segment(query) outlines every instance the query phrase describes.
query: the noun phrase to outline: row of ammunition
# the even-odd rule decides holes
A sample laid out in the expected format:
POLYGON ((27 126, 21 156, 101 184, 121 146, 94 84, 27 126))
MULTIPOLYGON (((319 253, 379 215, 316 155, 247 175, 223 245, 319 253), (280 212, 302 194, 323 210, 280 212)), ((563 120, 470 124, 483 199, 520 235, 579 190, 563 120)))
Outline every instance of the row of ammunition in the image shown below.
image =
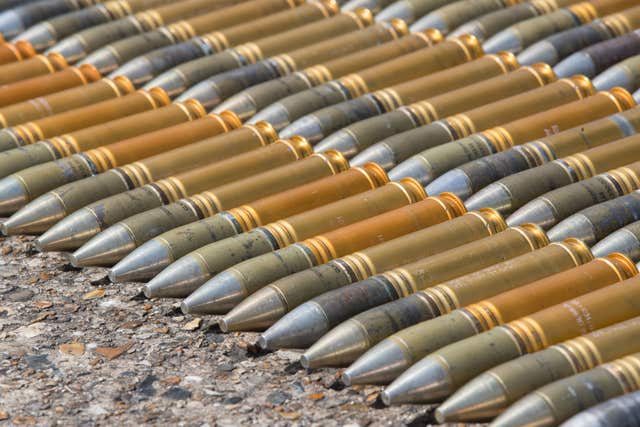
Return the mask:
POLYGON ((112 282, 143 282, 147 298, 180 298, 183 313, 218 315, 222 331, 259 331, 262 349, 306 349, 300 360, 304 368, 343 367, 343 384, 386 384, 381 396, 385 404, 445 402, 434 413, 438 422, 493 421, 493 425, 640 425, 640 339, 640 133, 640 6, 633 0, 352 0, 344 3, 331 0, 28 0, 0 0, 0 215, 10 217, 0 225, 4 235, 33 234, 39 251, 65 251, 74 267, 104 266, 112 282))

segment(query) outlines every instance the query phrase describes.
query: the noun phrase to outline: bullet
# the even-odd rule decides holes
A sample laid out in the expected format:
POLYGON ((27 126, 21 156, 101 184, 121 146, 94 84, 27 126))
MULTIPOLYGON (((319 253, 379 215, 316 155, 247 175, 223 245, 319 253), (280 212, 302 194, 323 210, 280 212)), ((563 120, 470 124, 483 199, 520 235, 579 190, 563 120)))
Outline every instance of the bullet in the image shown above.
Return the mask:
POLYGON ((359 8, 365 8, 369 10, 374 14, 376 14, 393 2, 393 0, 349 0, 340 8, 344 11, 352 11, 359 8))
POLYGON ((392 3, 379 12, 376 16, 376 21, 388 21, 395 18, 404 20, 408 24, 412 23, 416 20, 430 12, 454 1, 455 0, 400 0, 392 3))
MULTIPOLYGON (((229 183, 178 201, 161 208, 152 209, 141 214, 132 216, 111 227, 101 234, 96 236, 74 253, 71 259, 75 264, 87 264, 96 263, 113 265, 138 246, 156 236, 171 229, 215 214, 223 210, 312 181, 341 169, 346 169, 348 163, 336 152, 311 155, 308 161, 294 162, 288 165, 258 173, 258 168, 248 169, 246 173, 254 172, 252 176, 229 183), (124 229, 127 237, 122 239, 124 229)), ((104 227, 122 211, 113 209, 109 216, 105 216, 98 225, 104 227)), ((147 207, 160 205, 159 200, 147 203, 147 207)), ((291 141, 302 147, 302 141, 291 141)))
MULTIPOLYGON (((614 169, 587 179, 570 184, 537 196, 517 210, 506 221, 515 225, 522 222, 533 222, 548 230, 577 212, 595 205, 627 194, 637 189, 640 185, 640 163, 636 162, 619 168, 614 169)), ((492 185, 491 191, 480 192, 488 196, 485 200, 491 195, 499 197, 503 194, 498 191, 500 182, 492 185)), ((481 203, 482 198, 479 193, 477 203, 481 203)), ((514 175, 512 182, 520 178, 514 175)), ((506 201, 505 205, 507 208, 510 202, 506 201)), ((515 198, 519 198, 522 194, 518 194, 515 198)), ((533 196, 537 192, 533 190, 533 196)), ((504 182, 508 181, 505 177, 504 182)))
POLYGON ((0 11, 4 11, 26 4, 34 2, 39 0, 2 0, 0 3, 0 11))
POLYGON ((609 89, 615 86, 620 86, 632 92, 638 89, 640 86, 638 82, 640 78, 639 74, 637 70, 640 65, 640 55, 637 55, 620 62, 601 73, 593 80, 595 86, 603 90, 609 89))
MULTIPOLYGON (((0 212, 15 212, 14 209, 22 207, 27 202, 55 188, 57 183, 54 177, 69 164, 76 166, 80 163, 85 165, 100 164, 100 170, 106 170, 110 168, 109 150, 103 148, 114 141, 118 141, 180 123, 188 121, 200 114, 204 115, 204 110, 195 102, 172 104, 159 109, 145 112, 139 114, 81 130, 68 135, 75 138, 70 141, 78 143, 73 147, 78 149, 79 155, 68 161, 64 159, 44 163, 22 170, 3 179, 0 183, 2 189, 9 189, 9 193, 15 195, 8 200, 3 197, 0 189, 0 212), (21 189, 22 196, 18 198, 16 192, 18 182, 21 189)), ((34 157, 40 153, 34 150, 26 150, 29 148, 52 147, 62 152, 60 145, 45 145, 56 139, 47 141, 41 145, 33 145, 22 150, 35 152, 34 157)), ((72 155, 74 150, 67 148, 68 154, 72 155)), ((69 138, 65 141, 60 139, 65 144, 69 144, 69 138)), ((70 180, 74 175, 69 172, 70 180)))
POLYGON ((593 245, 613 232, 633 222, 640 220, 640 191, 636 190, 626 195, 615 198, 586 208, 566 218, 549 230, 548 234, 550 239, 554 241, 568 237, 574 237, 579 238, 589 245, 593 245))
MULTIPOLYGON (((302 38, 299 30, 296 34, 296 41, 293 45, 304 44, 306 40, 314 41, 314 36, 319 37, 313 31, 321 22, 325 21, 339 10, 334 1, 324 1, 305 4, 229 27, 223 20, 218 31, 191 38, 186 41, 179 39, 168 45, 140 55, 132 54, 124 58, 120 55, 120 66, 113 71, 111 76, 123 75, 131 79, 136 86, 144 85, 163 72, 183 63, 207 56, 211 56, 223 50, 242 43, 253 42, 261 49, 261 41, 266 38, 270 39, 277 34, 289 33, 293 30, 282 31, 286 28, 293 29, 309 28, 310 33, 302 38), (315 22, 316 26, 308 26, 315 22)), ((330 21, 335 25, 332 29, 338 34, 348 31, 335 24, 336 17, 330 21)), ((238 58, 243 66, 245 58, 238 58)), ((347 22, 353 22, 353 19, 346 19, 347 22)), ((123 40, 120 44, 127 42, 123 40)), ((173 27, 169 26, 168 31, 173 27)))
POLYGON ((170 0, 113 0, 53 17, 30 27, 15 37, 16 40, 24 40, 30 42, 35 50, 39 52, 50 47, 63 38, 85 29, 119 19, 131 14, 170 3, 170 0))
MULTIPOLYGON (((28 216, 29 212, 34 213, 40 203, 44 206, 54 205, 53 198, 60 200, 65 206, 65 212, 48 208, 45 215, 52 215, 52 222, 61 214, 70 214, 68 218, 63 218, 37 240, 36 245, 43 250, 64 250, 77 249, 102 230, 94 218, 98 218, 106 205, 126 206, 128 208, 112 223, 104 224, 104 228, 126 217, 131 200, 135 200, 128 191, 155 181, 160 187, 151 185, 149 189, 153 195, 155 188, 167 188, 160 179, 181 174, 249 152, 272 143, 277 139, 277 135, 265 122, 254 125, 247 125, 223 135, 214 136, 178 149, 173 150, 76 182, 71 186, 63 186, 33 202, 34 207, 24 208, 25 216, 32 221, 46 221, 46 216, 28 216)), ((145 211, 143 204, 139 212, 145 211)))
POLYGON ((636 263, 640 261, 640 222, 634 222, 612 233, 593 246, 592 251, 595 256, 605 256, 614 252, 618 252, 623 254, 628 257, 636 263))
MULTIPOLYGON (((560 273, 571 271, 593 259, 587 246, 575 239, 568 239, 562 243, 557 243, 449 281, 357 316, 348 320, 364 326, 365 336, 369 337, 367 348, 379 342, 346 370, 344 376, 350 384, 389 383, 413 364, 436 349, 479 332, 488 325, 482 318, 478 331, 469 330, 469 324, 477 321, 478 314, 483 312, 473 308, 498 303, 496 310, 499 314, 504 310, 503 317, 496 318, 502 323, 565 300, 585 289, 591 289, 598 284, 591 278, 586 283, 572 282, 566 289, 555 285, 564 276, 560 273), (512 309, 513 299, 503 297, 511 294, 520 301, 521 296, 539 295, 545 296, 532 305, 522 304, 512 309), (380 332, 374 328, 380 321, 379 317, 384 311, 400 322, 392 327, 384 325, 380 332)), ((595 271, 609 271, 607 267, 613 263, 603 261, 595 266, 595 271)), ((612 268, 614 272, 621 262, 616 260, 612 268)), ((576 275, 571 273, 568 280, 575 280, 576 275)), ((587 268, 585 275, 593 271, 587 268)))
POLYGON ((640 353, 636 353, 596 367, 590 370, 555 382, 545 386, 526 396, 517 402, 494 421, 493 425, 500 427, 508 426, 512 427, 529 425, 554 426, 559 424, 584 410, 615 397, 638 390, 640 383, 638 379, 640 372, 640 353))
POLYGON ((445 399, 467 382, 476 376, 498 365, 527 354, 542 350, 552 345, 637 316, 640 312, 640 295, 637 291, 640 285, 640 281, 637 276, 579 296, 513 321, 438 349, 408 369, 381 393, 383 401, 388 404, 436 402, 445 399))
POLYGON ((469 162, 447 172, 430 184, 431 189, 436 189, 434 194, 438 194, 438 189, 446 188, 451 190, 455 189, 457 195, 465 199, 471 197, 468 202, 479 196, 471 196, 492 183, 513 174, 537 167, 561 157, 571 155, 621 139, 635 134, 640 127, 640 108, 635 107, 629 110, 600 119, 500 152, 469 162))
POLYGON ((0 108, 0 125, 5 128, 50 116, 82 107, 86 107, 106 100, 122 96, 135 90, 133 86, 125 78, 108 79, 104 78, 92 83, 43 96, 0 108))
MULTIPOLYGON (((263 334, 265 344, 271 348, 292 348, 309 347, 333 327, 352 316, 368 309, 418 291, 426 280, 436 282, 459 276, 495 263, 494 245, 505 244, 514 251, 507 251, 507 257, 514 257, 527 251, 523 244, 527 236, 534 239, 526 245, 531 250, 529 245, 537 246, 540 238, 547 239, 542 235, 537 236, 537 230, 526 228, 495 233, 489 233, 488 237, 472 238, 465 244, 441 251, 437 248, 434 254, 400 266, 383 274, 378 274, 344 287, 331 290, 305 302, 286 315, 263 334), (396 277, 393 271, 409 268, 412 272, 398 276, 414 282, 413 284, 391 282, 389 277, 396 277), (430 274, 420 275, 417 282, 409 275, 417 269, 430 274), (465 259, 460 264, 454 266, 451 262, 452 258, 465 259), (482 260, 478 255, 477 250, 486 250, 486 255, 482 260), (496 241, 489 238, 499 236, 496 241)), ((311 366, 317 362, 324 365, 324 356, 314 350, 307 359, 311 366)))
POLYGON ((542 61, 553 66, 570 55, 582 49, 595 44, 629 32, 640 25, 640 7, 633 7, 617 14, 609 15, 590 23, 556 33, 524 49, 518 56, 518 61, 522 64, 526 65, 542 61))
POLYGON ((90 0, 81 0, 77 1, 65 0, 49 0, 45 1, 39 1, 18 6, 0 13, 0 32, 6 40, 11 39, 33 25, 54 16, 64 14, 82 8, 89 6, 98 1, 90 0))
POLYGON ((340 77, 410 53, 441 41, 442 37, 437 30, 429 30, 424 32, 409 34, 399 39, 366 49, 310 67, 287 76, 249 88, 243 92, 252 100, 246 111, 233 110, 242 117, 250 114, 254 116, 249 119, 248 123, 255 123, 262 120, 269 121, 277 130, 282 129, 290 123, 286 110, 282 113, 283 107, 277 101, 340 77))
MULTIPOLYGON (((185 105, 185 110, 188 114, 185 122, 156 131, 147 133, 62 159, 56 162, 56 169, 49 167, 47 172, 39 172, 47 176, 48 186, 54 189, 35 200, 17 212, 4 223, 7 234, 28 234, 41 233, 67 215, 91 203, 112 195, 127 191, 151 182, 157 169, 158 162, 167 171, 156 175, 162 177, 196 166, 196 161, 187 166, 173 150, 189 147, 191 143, 201 140, 207 136, 224 133, 240 126, 239 120, 232 116, 204 116, 204 111, 197 104, 185 105), (84 181, 85 177, 100 176, 94 180, 84 181), (161 154, 165 158, 158 159, 161 154)), ((234 148, 228 150, 231 157, 234 148)))
MULTIPOLYGON (((265 98, 270 97, 274 103, 277 99, 273 99, 278 87, 285 86, 280 89, 289 92, 287 85, 292 84, 302 85, 301 89, 310 87, 311 80, 303 78, 301 73, 293 71, 307 68, 315 64, 321 64, 334 58, 349 57, 363 50, 380 46, 405 36, 408 29, 403 21, 395 20, 390 23, 382 22, 361 30, 355 31, 313 44, 282 55, 259 62, 255 66, 265 66, 270 67, 270 72, 254 75, 248 75, 247 71, 252 67, 243 67, 237 70, 238 74, 247 80, 235 80, 226 84, 233 84, 232 90, 239 93, 220 103, 213 111, 218 112, 230 110, 238 114, 241 119, 246 120, 255 114, 259 106, 265 106, 265 98), (285 61, 289 65, 285 67, 278 65, 285 61), (274 91, 268 88, 274 86, 274 91), (267 85, 260 84, 267 81, 267 85)), ((228 76, 235 76, 236 71, 229 71, 228 76)))
MULTIPOLYGON (((301 135, 308 139, 312 144, 320 140, 329 133, 338 129, 331 127, 332 113, 336 108, 325 108, 336 104, 340 113, 340 102, 361 96, 368 92, 381 89, 394 84, 453 67, 482 55, 476 39, 471 36, 465 36, 459 39, 450 39, 423 50, 411 53, 403 56, 337 79, 333 85, 329 83, 293 96, 300 102, 305 97, 305 104, 296 107, 292 96, 280 102, 285 105, 288 112, 289 119, 300 117, 281 131, 281 135, 301 135), (331 89, 327 96, 318 97, 323 94, 322 88, 331 89), (317 99, 305 96, 314 93, 317 99)), ((356 115, 358 111, 351 113, 356 115)))
POLYGON ((493 210, 479 210, 430 227, 371 247, 289 276, 274 282, 248 299, 252 301, 267 300, 271 302, 270 296, 275 292, 282 297, 278 307, 266 306, 255 314, 260 317, 261 323, 255 327, 267 327, 276 324, 260 336, 259 344, 264 348, 274 348, 285 347, 289 336, 299 339, 284 322, 280 324, 276 323, 278 319, 304 302, 323 293, 363 280, 375 274, 398 267, 408 262, 413 262, 480 239, 504 230, 505 225, 501 217, 493 210))
POLYGON ((0 66, 0 86, 34 77, 55 73, 68 67, 67 62, 61 55, 55 53, 51 53, 47 55, 37 55, 33 57, 19 61, 5 64, 0 66))
POLYGON ((570 418, 562 424, 565 427, 578 427, 588 425, 594 427, 636 427, 640 425, 640 419, 637 417, 640 412, 640 392, 637 391, 614 398, 608 400, 584 411, 570 418))
MULTIPOLYGON (((291 189, 215 215, 211 217, 173 229, 147 242, 126 257, 111 269, 110 274, 114 281, 118 282, 145 279, 150 279, 176 260, 201 247, 292 215, 301 213, 350 196, 375 188, 388 182, 386 175, 376 164, 369 164, 359 168, 354 168, 291 189)), ((147 297, 177 297, 173 295, 156 293, 154 288, 145 288, 147 297)))
POLYGON ((192 16, 209 12, 214 8, 220 8, 235 4, 237 0, 225 0, 213 2, 209 0, 182 0, 178 2, 169 2, 154 9, 148 9, 134 15, 85 29, 65 38, 47 50, 45 53, 56 52, 64 56, 71 64, 83 59, 90 53, 101 47, 119 40, 152 30, 161 26, 192 16))
MULTIPOLYGON (((304 29, 293 29, 255 40, 257 36, 249 40, 253 40, 226 50, 226 51, 196 59, 177 66, 155 78, 145 85, 145 87, 159 86, 165 89, 173 96, 178 96, 192 86, 212 76, 257 62, 267 57, 286 52, 291 49, 296 49, 316 41, 325 40, 336 33, 352 31, 370 25, 373 21, 373 17, 367 9, 358 9, 357 11, 341 13, 325 20, 330 22, 317 23, 308 28, 309 32, 303 38, 304 29), (332 34, 331 27, 336 31, 332 34)), ((331 1, 326 3, 325 13, 331 6, 335 6, 335 2, 331 1)), ((309 8, 320 3, 309 3, 309 8)), ((244 30, 239 33, 242 36, 248 31, 244 30)), ((332 14, 337 10, 332 8, 332 14)))
POLYGON ((140 91, 75 110, 69 111, 12 127, 0 131, 0 148, 5 150, 0 153, 0 176, 4 177, 32 166, 51 161, 116 141, 130 135, 124 134, 120 135, 121 131, 143 132, 145 126, 158 127, 163 123, 145 123, 130 119, 133 115, 149 113, 163 108, 161 115, 182 111, 180 107, 168 105, 170 101, 159 88, 150 92, 140 91))
POLYGON ((220 290, 205 283, 208 279, 240 262, 293 244, 300 240, 345 226, 415 202, 426 197, 422 189, 411 180, 407 180, 397 183, 390 183, 356 195, 256 228, 245 233, 204 246, 192 252, 170 265, 151 281, 147 286, 157 292, 161 289, 166 292, 165 288, 172 287, 172 293, 191 294, 183 303, 183 310, 191 312, 206 312, 217 309, 223 302, 216 299, 220 290))
POLYGON ((326 107, 363 95, 367 92, 378 89, 438 71, 449 68, 482 55, 481 47, 474 38, 466 37, 444 41, 381 63, 344 76, 299 93, 289 96, 270 106, 263 113, 255 116, 265 119, 274 116, 271 123, 283 128, 282 132, 294 134, 299 131, 308 134, 319 127, 313 119, 306 121, 302 119, 305 115, 326 107))
POLYGON ((23 80, 0 87, 0 106, 7 106, 57 92, 74 87, 87 85, 100 79, 101 75, 96 69, 88 65, 84 65, 79 67, 70 67, 50 75, 39 76, 23 80))
MULTIPOLYGON (((392 23, 381 22, 371 27, 312 44, 284 54, 275 56, 234 70, 219 74, 202 81, 182 94, 179 99, 190 98, 198 99, 208 108, 216 107, 214 111, 223 111, 228 109, 224 101, 234 95, 251 86, 287 75, 297 70, 338 57, 347 55, 360 47, 365 48, 373 44, 391 40, 407 33, 408 29, 404 22, 396 20, 392 23)), ((308 25, 298 31, 308 36, 311 29, 311 25, 308 25)), ((330 20, 325 20, 328 25, 330 20)))
POLYGON ((623 60, 640 54, 640 29, 618 37, 595 44, 571 55, 557 64, 553 69, 559 77, 567 77, 579 73, 591 78, 595 77, 617 63, 623 60))
MULTIPOLYGON (((582 89, 583 83, 578 79, 554 82, 555 78, 550 68, 542 63, 531 67, 526 67, 473 84, 461 87, 398 109, 390 118, 403 116, 405 124, 410 119, 413 128, 422 127, 439 119, 454 120, 453 115, 459 112, 467 128, 481 129, 529 114, 532 110, 549 108, 565 102, 577 99, 589 88, 582 89), (494 114, 501 110, 503 114, 494 114)), ((317 145, 316 150, 332 148, 345 152, 348 157, 354 155, 362 148, 366 149, 371 137, 356 142, 350 127, 333 134, 317 145)), ((321 112, 335 110, 348 104, 344 103, 313 113, 324 124, 327 115, 321 112)), ((366 160, 374 152, 374 160, 378 160, 377 155, 384 152, 377 148, 360 157, 360 161, 366 160)), ((329 124, 347 124, 349 118, 340 123, 340 115, 333 113, 329 124)), ((385 132, 376 133, 378 125, 369 130, 376 138, 385 136, 385 132)), ((356 123, 361 128, 368 128, 368 120, 356 123)), ((388 116, 383 115, 378 122, 384 126, 388 116)), ((389 159, 384 159, 382 166, 390 164, 389 159)), ((359 100, 351 101, 355 106, 359 100)), ((386 132, 393 135, 394 130, 386 132)), ((455 131, 447 133, 453 136, 455 131)))
POLYGON ((271 253, 241 262, 212 279, 209 283, 235 280, 243 291, 230 297, 223 297, 224 305, 233 309, 219 322, 223 331, 265 329, 259 314, 266 309, 270 312, 282 307, 279 294, 273 292, 268 300, 263 299, 248 301, 247 297, 257 292, 276 280, 321 264, 325 264, 331 260, 428 227, 462 215, 466 212, 460 200, 447 194, 436 197, 429 197, 414 204, 390 211, 376 216, 314 237, 271 253), (307 257, 310 252, 313 257, 307 257), (240 299, 237 295, 243 294, 240 299))
MULTIPOLYGON (((563 8, 546 13, 540 15, 515 24, 499 32, 484 42, 483 47, 486 53, 491 53, 506 50, 516 54, 535 43, 561 31, 571 29, 590 22, 598 16, 593 4, 587 1, 578 3, 569 0, 557 5, 563 8)), ((613 4, 618 0, 612 0, 613 4)))
POLYGON ((475 36, 481 43, 498 32, 516 23, 551 11, 553 6, 551 2, 543 1, 516 4, 484 14, 475 19, 465 22, 449 33, 449 36, 454 37, 464 34, 470 34, 475 36))
POLYGON ((518 1, 510 0, 461 0, 443 6, 415 21, 411 26, 411 31, 420 31, 429 28, 435 28, 441 31, 445 36, 461 25, 481 16, 514 4, 518 1))
MULTIPOLYGON (((628 92, 620 88, 615 88, 611 91, 600 92, 586 98, 533 114, 504 124, 424 151, 410 158, 394 168, 389 174, 392 179, 398 176, 410 176, 416 178, 425 186, 444 173, 460 165, 496 152, 542 137, 552 131, 559 131, 634 107, 634 102, 628 92)), ((456 123, 448 119, 447 124, 456 123)))
POLYGON ((561 379, 592 369, 596 366, 640 351, 640 342, 632 338, 640 332, 640 317, 630 319, 565 342, 551 346, 544 350, 523 356, 495 367, 481 374, 466 384, 438 408, 436 416, 441 420, 452 421, 475 421, 494 418, 508 408, 511 404, 540 387, 561 379))
POLYGON ((36 55, 36 53, 31 44, 25 41, 18 41, 14 43, 4 43, 0 44, 0 65, 11 63, 24 60, 32 57, 36 55))
MULTIPOLYGON (((565 200, 573 208, 580 205, 579 202, 574 204, 573 199, 585 198, 591 202, 584 207, 630 192, 640 186, 640 164, 628 163, 640 158, 640 135, 635 135, 550 162, 503 178, 480 191, 468 199, 466 204, 469 209, 476 209, 480 207, 492 207, 504 215, 513 214, 513 222, 518 223, 527 223, 530 219, 539 224, 541 217, 547 226, 546 215, 542 217, 531 211, 531 207, 518 211, 529 202, 551 191, 585 180, 610 171, 614 168, 621 169, 601 176, 585 185, 580 186, 582 192, 598 192, 584 196, 572 186, 572 192, 563 192, 570 195, 571 200, 565 200), (610 194, 607 196, 598 195, 599 193, 610 194)), ((547 199, 543 204, 555 211, 547 199)), ((556 218, 559 212, 552 212, 556 218)), ((450 187, 445 184, 442 188, 450 187)), ((541 211, 546 214, 547 210, 541 211)))

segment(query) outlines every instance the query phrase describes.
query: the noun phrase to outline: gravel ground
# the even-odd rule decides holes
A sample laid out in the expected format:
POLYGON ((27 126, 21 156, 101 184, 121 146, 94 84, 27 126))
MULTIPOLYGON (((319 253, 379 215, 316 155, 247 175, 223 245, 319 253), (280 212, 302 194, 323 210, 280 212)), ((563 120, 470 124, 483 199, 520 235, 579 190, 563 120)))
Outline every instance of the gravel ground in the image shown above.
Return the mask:
POLYGON ((338 369, 304 370, 297 361, 300 353, 287 351, 259 354, 253 345, 257 334, 221 334, 214 317, 198 318, 183 316, 174 300, 145 300, 136 284, 110 284, 103 268, 73 269, 61 254, 42 254, 34 251, 31 237, 13 237, 0 240, 0 425, 135 425, 144 423, 194 425, 357 425, 427 425, 431 420, 432 407, 422 406, 383 407, 378 400, 378 387, 344 387, 337 381, 338 369))

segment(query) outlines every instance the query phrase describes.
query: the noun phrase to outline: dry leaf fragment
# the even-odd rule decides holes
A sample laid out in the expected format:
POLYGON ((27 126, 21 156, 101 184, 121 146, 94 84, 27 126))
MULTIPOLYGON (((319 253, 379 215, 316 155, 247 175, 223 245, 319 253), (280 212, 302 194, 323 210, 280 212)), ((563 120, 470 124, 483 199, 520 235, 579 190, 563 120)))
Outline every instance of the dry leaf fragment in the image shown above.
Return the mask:
POLYGON ((89 300, 101 297, 105 294, 105 290, 102 288, 98 288, 83 295, 82 298, 84 300, 89 300))
POLYGON ((52 306, 53 304, 52 302, 48 301, 36 301, 32 304, 38 308, 48 308, 52 306))
POLYGON ((180 383, 182 378, 174 376, 172 377, 168 377, 163 379, 162 382, 173 385, 176 385, 180 383))
POLYGON ((105 357, 109 360, 112 360, 118 357, 124 353, 128 350, 133 346, 132 341, 122 346, 116 347, 96 347, 95 352, 105 357))
POLYGON ((184 325, 182 329, 188 331, 193 331, 199 328, 201 324, 202 320, 201 318, 196 318, 184 325))
POLYGON ((325 397, 323 393, 312 393, 307 396, 308 399, 315 401, 323 399, 325 397))
POLYGON ((9 416, 7 412, 5 411, 0 410, 0 420, 5 420, 9 418, 9 416))
POLYGON ((279 412, 279 413, 283 418, 291 420, 296 420, 300 418, 301 416, 301 414, 296 412, 279 412))
POLYGON ((72 342, 74 343, 63 344, 59 346, 59 350, 63 353, 69 354, 75 356, 80 356, 84 354, 85 350, 85 348, 84 344, 76 342, 72 342))
POLYGON ((35 425, 36 423, 36 418, 32 416, 22 415, 21 416, 17 416, 12 419, 12 423, 19 425, 35 425))

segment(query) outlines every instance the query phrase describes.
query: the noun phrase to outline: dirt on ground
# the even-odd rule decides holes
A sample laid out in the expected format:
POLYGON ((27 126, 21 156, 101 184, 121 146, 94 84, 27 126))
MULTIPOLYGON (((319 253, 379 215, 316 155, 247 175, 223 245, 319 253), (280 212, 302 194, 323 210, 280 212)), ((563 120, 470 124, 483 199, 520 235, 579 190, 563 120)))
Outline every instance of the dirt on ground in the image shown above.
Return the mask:
POLYGON ((339 371, 334 369, 306 370, 298 363, 300 353, 292 351, 257 352, 254 344, 257 334, 222 334, 214 317, 195 317, 182 315, 176 300, 148 300, 140 292, 140 284, 111 284, 106 276, 106 270, 98 268, 74 269, 60 253, 37 253, 29 237, 0 238, 0 425, 108 425, 171 424, 193 426, 271 425, 373 426, 426 425, 432 421, 432 408, 425 406, 384 407, 378 397, 380 387, 345 387, 338 381, 339 371))

